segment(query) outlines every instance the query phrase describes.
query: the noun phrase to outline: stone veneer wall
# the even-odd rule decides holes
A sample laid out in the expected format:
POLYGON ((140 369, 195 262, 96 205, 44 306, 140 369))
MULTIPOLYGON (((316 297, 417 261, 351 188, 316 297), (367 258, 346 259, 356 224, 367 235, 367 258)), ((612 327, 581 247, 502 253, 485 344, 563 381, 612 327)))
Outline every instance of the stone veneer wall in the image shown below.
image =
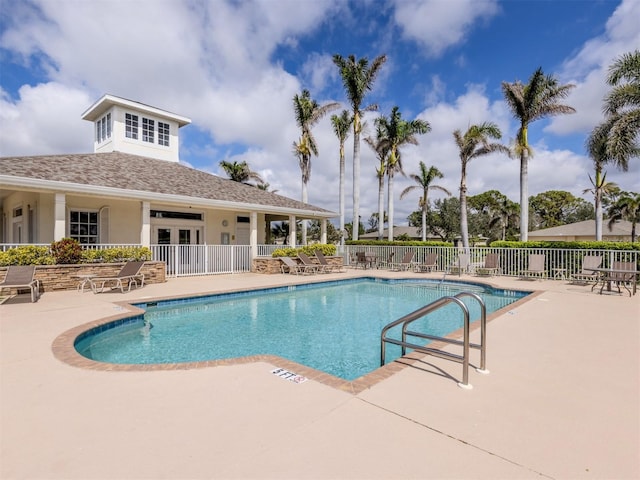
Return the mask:
MULTIPOLYGON (((269 257, 257 257, 253 259, 252 272, 264 274, 282 274, 281 267, 283 263, 279 258, 269 257)), ((343 266, 343 258, 340 256, 330 256, 326 257, 328 264, 343 266)), ((317 264, 319 264, 318 258, 311 257, 312 261, 317 264)), ((296 259, 293 260, 302 263, 296 259)))
MULTIPOLYGON (((115 275, 121 270, 125 263, 109 263, 62 265, 40 265, 36 267, 35 278, 41 282, 40 290, 46 292, 76 289, 80 281, 77 275, 93 274, 102 277, 115 275)), ((166 282, 166 265, 164 262, 152 261, 148 261, 143 266, 140 272, 144 274, 144 282, 150 284, 166 282)), ((6 267, 0 267, 0 281, 3 281, 6 273, 6 267)), ((5 292, 10 289, 7 288, 2 291, 5 292)), ((12 289, 12 293, 15 293, 15 289, 12 289)))

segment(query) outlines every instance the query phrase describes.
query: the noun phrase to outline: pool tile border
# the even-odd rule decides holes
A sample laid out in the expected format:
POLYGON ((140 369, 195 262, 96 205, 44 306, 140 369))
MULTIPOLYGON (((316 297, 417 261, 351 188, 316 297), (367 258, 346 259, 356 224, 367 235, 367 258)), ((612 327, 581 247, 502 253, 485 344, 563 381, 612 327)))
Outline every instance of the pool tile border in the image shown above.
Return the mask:
MULTIPOLYGON (((120 313, 76 326, 59 335, 52 344, 52 352, 55 358, 64 363, 74 367, 90 370, 109 372, 136 372, 178 370, 185 370, 263 362, 291 371, 306 378, 351 394, 356 395, 370 388, 404 369, 423 361, 430 355, 414 351, 355 380, 349 381, 275 355, 256 355, 227 359, 180 363, 150 364, 136 364, 132 365, 104 363, 89 359, 79 354, 75 348, 75 342, 78 337, 87 331, 115 321, 127 319, 144 314, 144 310, 134 305, 166 301, 179 301, 187 298, 202 297, 235 292, 214 292, 192 296, 171 296, 119 302, 113 304, 123 309, 120 313)), ((486 316, 488 322, 529 301, 545 292, 535 291, 528 295, 486 316)), ((448 338, 461 339, 463 335, 462 328, 451 333, 448 338)), ((433 342, 430 347, 441 349, 448 345, 443 342, 433 342)), ((476 321, 471 327, 471 332, 480 328, 476 321)), ((236 290, 239 292, 263 289, 236 290)), ((483 284, 495 288, 499 288, 489 284, 483 284)))

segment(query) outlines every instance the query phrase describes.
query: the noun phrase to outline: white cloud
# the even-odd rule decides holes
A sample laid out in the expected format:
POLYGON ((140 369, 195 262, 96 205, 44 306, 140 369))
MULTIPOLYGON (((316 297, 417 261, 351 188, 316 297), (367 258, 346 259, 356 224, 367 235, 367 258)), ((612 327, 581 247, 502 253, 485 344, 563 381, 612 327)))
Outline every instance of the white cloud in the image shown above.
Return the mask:
POLYGON ((499 9, 497 1, 493 0, 458 0, 453 2, 437 0, 395 0, 395 21, 400 27, 405 38, 416 41, 425 49, 428 56, 438 57, 450 46, 462 43, 476 21, 490 18, 498 13, 499 9))
POLYGON ((12 101, 4 91, 0 91, 0 156, 43 155, 54 153, 74 153, 91 151, 93 149, 92 138, 93 125, 80 119, 80 115, 93 102, 86 92, 52 82, 35 86, 24 86, 20 88, 18 101, 12 101), (61 122, 61 118, 70 120, 61 122))
POLYGON ((624 53, 640 48, 640 30, 637 25, 640 17, 640 3, 636 0, 623 0, 606 24, 606 31, 601 35, 587 41, 577 54, 565 62, 559 74, 563 83, 573 83, 576 87, 565 102, 576 109, 576 113, 572 115, 562 115, 553 119, 545 130, 549 132, 561 135, 578 132, 587 134, 602 120, 602 101, 610 87, 605 83, 608 69, 615 59, 624 53))

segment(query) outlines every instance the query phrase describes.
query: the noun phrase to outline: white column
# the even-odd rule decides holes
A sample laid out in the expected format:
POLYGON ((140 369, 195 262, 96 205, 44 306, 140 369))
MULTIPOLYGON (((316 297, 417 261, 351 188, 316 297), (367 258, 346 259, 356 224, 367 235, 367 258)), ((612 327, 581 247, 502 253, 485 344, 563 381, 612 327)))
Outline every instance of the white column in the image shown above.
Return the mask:
POLYGON ((296 216, 294 215, 290 215, 289 218, 289 246, 293 248, 297 247, 296 246, 296 216))
POLYGON ((320 241, 323 245, 327 243, 327 220, 322 218, 321 223, 321 236, 320 241))
POLYGON ((151 243, 151 237, 150 214, 150 203, 145 201, 141 202, 141 223, 140 240, 140 244, 144 247, 150 247, 151 243))
POLYGON ((62 239, 66 236, 66 195, 63 193, 56 193, 54 203, 55 201, 54 210, 54 241, 58 241, 62 239))
POLYGON ((257 247, 258 232, 257 231, 258 226, 257 215, 257 211, 252 211, 250 214, 250 240, 251 258, 252 260, 257 257, 258 250, 257 247))

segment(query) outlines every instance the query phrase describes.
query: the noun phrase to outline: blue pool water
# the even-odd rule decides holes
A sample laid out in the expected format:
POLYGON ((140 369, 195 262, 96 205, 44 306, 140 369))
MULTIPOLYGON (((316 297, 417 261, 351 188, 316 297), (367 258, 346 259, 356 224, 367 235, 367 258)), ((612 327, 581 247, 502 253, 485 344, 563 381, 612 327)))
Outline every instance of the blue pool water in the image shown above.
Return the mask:
MULTIPOLYGON (((348 380, 353 380, 378 368, 380 363, 380 333, 385 325, 441 297, 471 290, 483 297, 489 314, 526 296, 527 292, 499 290, 474 284, 407 280, 354 279, 177 300, 170 300, 149 304, 138 304, 146 311, 144 315, 107 324, 84 333, 76 339, 75 348, 81 355, 98 361, 121 364, 146 364, 187 362, 222 359, 264 354, 277 355, 348 380)), ((460 307, 450 305, 419 320, 412 329, 443 337, 461 327, 463 318, 460 307)), ((463 299, 469 308, 472 320, 479 320, 480 312, 477 302, 469 298, 463 299)), ((400 356, 400 348, 390 344, 387 349, 387 361, 400 356)))

